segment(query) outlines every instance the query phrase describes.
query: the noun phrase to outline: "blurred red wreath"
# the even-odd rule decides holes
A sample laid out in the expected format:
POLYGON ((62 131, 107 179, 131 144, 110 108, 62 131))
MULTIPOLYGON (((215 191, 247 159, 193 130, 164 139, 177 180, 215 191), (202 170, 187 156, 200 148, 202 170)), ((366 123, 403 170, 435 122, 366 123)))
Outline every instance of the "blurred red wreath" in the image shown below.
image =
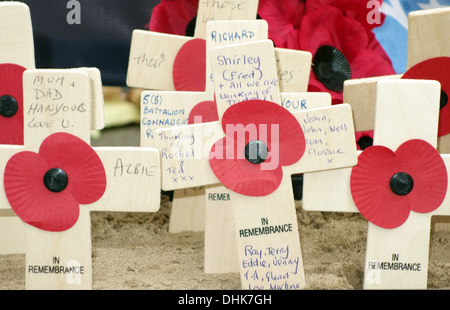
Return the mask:
POLYGON ((343 85, 345 80, 393 74, 395 73, 390 60, 373 34, 369 31, 357 20, 344 16, 340 10, 331 6, 327 6, 318 11, 304 16, 299 31, 299 41, 300 49, 311 52, 313 56, 312 72, 309 83, 308 91, 317 92, 330 92, 333 104, 342 103, 343 97, 343 85))

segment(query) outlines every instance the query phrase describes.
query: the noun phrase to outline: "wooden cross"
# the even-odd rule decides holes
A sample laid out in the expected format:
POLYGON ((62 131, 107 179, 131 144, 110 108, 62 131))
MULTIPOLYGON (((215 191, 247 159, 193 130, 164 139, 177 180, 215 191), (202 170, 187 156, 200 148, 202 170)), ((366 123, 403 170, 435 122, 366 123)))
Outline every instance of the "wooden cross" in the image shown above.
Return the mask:
MULTIPOLYGON (((190 113, 199 102, 210 102, 214 100, 214 90, 207 86, 205 92, 186 91, 143 91, 141 95, 141 146, 154 146, 154 138, 153 131, 158 128, 164 128, 176 126, 187 125, 190 113)), ((320 105, 327 96, 323 94, 303 94, 301 98, 294 98, 291 92, 295 89, 299 91, 306 91, 310 71, 311 53, 302 51, 275 49, 279 83, 284 85, 284 89, 291 91, 285 93, 284 99, 289 107, 300 109, 306 106, 301 104, 302 100, 310 102, 311 96, 320 99, 311 101, 320 105)), ((169 231, 178 232, 187 230, 196 231, 204 231, 204 195, 205 191, 204 187, 198 187, 174 191, 170 221, 169 231)), ((211 48, 230 43, 227 41, 218 39, 218 33, 234 34, 234 43, 240 43, 268 38, 268 26, 265 20, 248 20, 246 21, 212 21, 207 23, 207 34, 206 38, 207 54, 211 48), (249 34, 242 37, 242 33, 249 34)), ((207 76, 211 76, 211 70, 208 64, 207 69, 207 76)))
MULTIPOLYGON (((33 34, 29 7, 25 4, 17 2, 8 2, 6 3, 0 3, 0 63, 7 64, 13 64, 21 67, 24 69, 35 69, 33 34)), ((0 206, 0 254, 13 254, 25 253, 25 245, 24 228, 21 221, 7 205, 5 206, 0 206)), ((90 79, 91 91, 92 120, 91 125, 91 129, 102 129, 104 126, 103 97, 101 76, 100 71, 96 68, 80 68, 88 73, 90 79)), ((10 90, 5 90, 0 96, 7 95, 11 95, 10 90)), ((7 72, 3 72, 3 77, 5 80, 9 78, 7 72)), ((20 75, 20 88, 22 88, 22 78, 20 75)), ((2 141, 7 141, 9 140, 6 136, 2 141)))
MULTIPOLYGON (((206 198, 228 189, 219 186, 186 188, 174 191, 169 229, 170 232, 191 231, 205 231, 205 273, 220 273, 238 271, 237 257, 235 253, 234 237, 231 224, 224 220, 231 217, 230 208, 222 201, 216 201, 206 198)), ((141 126, 141 145, 148 146, 155 146, 153 132, 158 128, 166 128, 187 125, 190 113, 199 102, 214 100, 213 91, 206 92, 142 91, 141 110, 142 121, 141 126)), ((251 38, 242 38, 239 42, 236 35, 234 43, 266 39, 268 35, 268 26, 265 20, 252 21, 212 21, 207 23, 207 55, 211 47, 223 46, 226 42, 214 40, 214 33, 252 33, 251 38)), ((331 96, 327 93, 281 92, 281 105, 293 111, 316 107, 327 106, 331 104, 331 96)), ((280 70, 279 63, 287 63, 287 59, 282 61, 277 57, 278 83, 284 83, 287 89, 293 89, 287 76, 303 76, 305 83, 297 84, 299 91, 306 89, 310 70, 307 69, 311 59, 310 54, 302 51, 288 51, 280 54, 286 56, 292 55, 293 60, 302 60, 302 65, 294 65, 293 68, 304 68, 303 71, 293 70, 280 70)), ((275 56, 280 56, 278 52, 275 48, 275 56)), ((212 71, 208 67, 208 72, 212 71)))
MULTIPOLYGON (((407 73, 411 68, 420 63, 437 57, 450 57, 450 41, 442 29, 446 29, 450 24, 450 8, 441 8, 437 9, 425 10, 411 12, 408 17, 408 33, 407 66, 407 73)), ((354 113, 355 127, 355 131, 373 130, 374 126, 375 97, 377 82, 381 79, 402 78, 403 74, 361 79, 349 80, 344 83, 344 101, 350 104, 354 113)), ((440 153, 445 154, 450 153, 450 134, 446 134, 438 136, 438 149, 440 153)), ((439 230, 450 231, 450 226, 448 218, 440 217, 435 217, 433 228, 437 231, 439 230)))
MULTIPOLYGON (((242 284, 243 288, 290 288, 303 288, 305 283, 291 181, 291 174, 307 171, 323 170, 356 165, 356 149, 350 108, 347 104, 332 107, 313 109, 306 112, 292 112, 299 123, 304 126, 304 133, 307 141, 305 155, 295 164, 283 168, 283 175, 281 184, 273 193, 259 197, 245 196, 229 190, 229 201, 233 214, 233 220, 242 284), (251 228, 274 231, 282 226, 285 232, 268 235, 250 236, 251 228)), ((281 104, 281 98, 277 82, 276 67, 272 42, 268 40, 213 48, 210 50, 216 98, 219 114, 235 99, 235 103, 245 100, 242 93, 281 104), (233 82, 238 82, 237 77, 246 74, 247 80, 241 79, 241 86, 232 85, 223 74, 233 74, 233 82), (258 71, 257 79, 253 74, 253 70, 258 71), (226 59, 234 60, 229 63, 226 59)), ((225 136, 219 121, 172 128, 155 130, 157 145, 161 152, 162 176, 162 188, 168 190, 221 184, 209 165, 209 153, 213 144, 225 136)))
MULTIPOLYGON (((369 289, 425 289, 427 285, 429 240, 431 217, 437 215, 450 215, 448 188, 446 198, 438 209, 429 213, 410 212, 409 217, 403 225, 393 229, 383 228, 372 223, 368 222, 368 230, 365 267, 364 288, 369 289)), ((382 145, 394 151, 406 141, 413 139, 421 139, 436 147, 437 143, 437 126, 439 110, 440 86, 437 81, 388 79, 377 82, 374 140, 374 145, 382 145)), ((358 212, 351 193, 350 180, 352 169, 343 168, 332 171, 309 173, 304 174, 304 185, 303 208, 308 211, 345 212, 358 212), (328 188, 325 193, 322 188, 328 188)), ((448 169, 449 156, 440 154, 448 169)), ((423 195, 431 194, 431 190, 423 195)))
MULTIPOLYGON (((158 150, 151 148, 124 148, 101 147, 93 149, 103 166, 106 182, 106 188, 101 198, 90 204, 81 202, 79 208, 79 216, 76 222, 71 228, 55 231, 41 227, 27 221, 25 225, 26 247, 26 264, 25 268, 27 289, 92 289, 91 241, 90 232, 90 211, 156 212, 160 205, 160 163, 158 150), (135 188, 147 188, 148 190, 136 196, 135 188)), ((91 90, 89 74, 83 70, 70 69, 66 70, 26 70, 23 76, 24 93, 25 146, 1 146, 2 163, 0 168, 5 174, 1 174, 2 183, 9 189, 10 173, 6 174, 5 170, 13 156, 32 153, 37 153, 44 140, 62 133, 68 133, 72 137, 77 137, 89 145, 91 122, 91 90)), ((8 205, 12 198, 2 191, 0 205, 8 205)), ((52 193, 48 190, 43 192, 51 199, 59 193, 52 193)), ((73 189, 77 184, 71 184, 71 178, 69 173, 68 187, 73 189)), ((55 159, 65 154, 55 155, 55 159)), ((23 200, 27 205, 29 200, 23 200)), ((31 216, 30 210, 26 216, 31 216)), ((53 206, 58 208, 59 203, 53 206)), ((44 201, 44 207, 48 201, 44 201)))
MULTIPOLYGON (((0 236, 0 254, 20 254, 25 253, 25 234, 24 227, 22 222, 11 209, 7 203, 6 205, 0 205, 0 221, 3 225, 0 226, 1 231, 0 236)), ((90 87, 91 117, 90 125, 92 130, 99 130, 103 128, 105 123, 103 106, 104 107, 102 84, 100 71, 96 68, 79 68, 75 70, 86 72, 88 74, 90 87)))
MULTIPOLYGON (((201 57, 207 58, 210 42, 214 45, 253 40, 256 36, 254 30, 242 27, 238 32, 230 28, 222 28, 216 31, 207 31, 208 24, 214 21, 227 21, 234 20, 245 21, 254 20, 257 14, 258 0, 228 1, 199 1, 198 13, 196 19, 194 38, 176 35, 164 34, 150 31, 138 30, 133 31, 127 76, 127 83, 128 87, 167 91, 190 91, 186 93, 174 94, 175 97, 181 96, 183 100, 183 108, 177 107, 179 109, 187 109, 188 102, 195 103, 214 100, 213 82, 210 78, 209 62, 206 60, 206 73, 200 72, 188 78, 189 81, 205 74, 205 83, 196 84, 193 88, 179 85, 179 80, 174 81, 174 70, 179 61, 182 50, 190 45, 198 46, 195 54, 188 58, 189 63, 196 59, 201 64, 190 70, 194 71, 203 65, 201 57), (206 53, 202 52, 204 39, 206 39, 206 53), (193 96, 192 100, 187 98, 193 96)), ((172 233, 186 230, 203 230, 204 222, 201 215, 204 208, 201 203, 204 192, 204 187, 174 191, 169 229, 172 233)), ((309 77, 310 67, 312 57, 310 53, 285 49, 276 49, 279 79, 281 91, 306 91, 309 77)), ((141 146, 148 146, 148 135, 151 135, 152 126, 145 125, 145 131, 140 130, 146 137, 141 136, 141 146)), ((186 121, 186 119, 177 119, 177 123, 186 121)), ((173 98, 174 102, 179 100, 173 98)))

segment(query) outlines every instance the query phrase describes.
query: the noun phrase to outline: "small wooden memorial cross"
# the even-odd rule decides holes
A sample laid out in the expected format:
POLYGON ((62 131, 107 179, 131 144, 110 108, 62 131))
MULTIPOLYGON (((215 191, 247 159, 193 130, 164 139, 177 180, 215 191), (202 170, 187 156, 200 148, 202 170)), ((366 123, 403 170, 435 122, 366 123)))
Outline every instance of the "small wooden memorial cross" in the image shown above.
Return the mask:
MULTIPOLYGON (((437 144, 437 128, 439 109, 440 86, 437 81, 419 80, 380 80, 377 85, 374 138, 374 147, 369 147, 359 155, 358 166, 351 168, 337 169, 333 171, 304 173, 303 208, 308 211, 343 212, 360 212, 369 220, 368 228, 364 282, 364 289, 425 289, 427 285, 428 261, 430 228, 432 215, 450 215, 450 207, 447 183, 447 172, 450 161, 449 155, 438 154, 435 149, 437 144), (383 181, 367 165, 372 166, 374 171, 391 171, 389 155, 378 154, 371 163, 367 161, 367 154, 362 161, 364 153, 380 146, 384 146, 383 150, 389 149, 404 161, 396 166, 400 167, 405 162, 410 162, 383 181), (414 172, 413 187, 404 192, 398 192, 394 175, 412 171, 415 163, 416 168, 414 172), (428 143, 428 149, 413 149, 419 142, 428 143), (363 173, 373 175, 362 181, 361 170, 353 172, 360 165, 363 173), (434 187, 436 179, 443 184, 439 190, 434 187), (373 203, 372 208, 363 209, 367 203, 373 203), (409 199, 407 208, 402 202, 404 198, 409 199), (443 163, 436 163, 436 156, 443 159, 443 163), (363 187, 370 183, 371 191, 363 187), (390 210, 401 211, 397 213, 389 214, 390 210), (422 209, 415 210, 418 203, 422 209), (382 225, 378 218, 384 218, 382 225), (424 182, 430 183, 428 188, 424 182), (362 204, 361 197, 365 194, 362 204), (326 194, 322 188, 327 188, 326 194)), ((413 183, 405 182, 408 186, 413 183)))
MULTIPOLYGON (((5 3, 0 3, 0 47, 0 63, 2 63, 1 74, 2 78, 1 85, 10 85, 10 88, 2 88, 1 96, 17 96, 20 92, 20 97, 22 97, 22 76, 24 69, 35 69, 34 58, 33 33, 29 8, 26 4, 15 2, 9 2, 5 3), (17 85, 11 84, 11 81, 16 81, 17 85), (12 68, 20 68, 17 70, 10 71, 12 68)), ((23 223, 15 214, 8 205, 0 207, 0 254, 14 254, 25 253, 25 246, 24 227, 23 223)), ((91 129, 102 129, 104 125, 103 98, 101 76, 100 71, 96 68, 79 68, 88 73, 90 79, 91 91, 92 120, 91 125, 91 129)), ((20 134, 20 143, 12 143, 16 139, 11 137, 8 133, 4 132, 0 143, 5 144, 14 144, 23 145, 23 112, 20 108, 16 114, 7 118, 2 116, 2 122, 11 121, 15 118, 21 118, 19 126, 15 130, 19 129, 20 133, 16 132, 14 136, 20 134)))
MULTIPOLYGON (((222 191, 227 192, 225 187, 218 186, 186 188, 174 191, 170 221, 169 231, 178 232, 187 230, 194 231, 205 231, 205 273, 220 273, 238 271, 237 256, 233 254, 235 252, 234 235, 230 229, 233 224, 224 219, 231 218, 231 210, 223 200, 216 199, 222 191)), ((141 126, 141 146, 155 146, 153 132, 158 128, 165 128, 186 125, 193 111, 198 103, 203 102, 215 105, 213 94, 214 90, 202 92, 142 91, 141 110, 142 121, 141 126)), ((211 48, 223 45, 231 45, 226 41, 218 40, 215 33, 250 33, 254 35, 239 40, 236 34, 233 44, 257 40, 267 39, 268 33, 268 26, 266 21, 260 20, 249 20, 247 21, 212 21, 207 23, 207 55, 211 48)), ((306 90, 311 58, 310 53, 299 51, 286 51, 282 53, 277 53, 280 49, 275 50, 278 73, 278 85, 284 85, 285 89, 293 90, 295 88, 291 82, 294 75, 298 91, 306 90), (286 57, 291 55, 294 65, 289 71, 280 69, 280 63, 287 64, 288 58, 280 59, 280 55, 286 57), (297 82, 304 79, 304 83, 297 82)), ((296 111, 316 107, 323 107, 331 104, 331 96, 327 93, 281 92, 281 105, 289 110, 296 111)), ((218 116, 217 111, 215 118, 201 121, 208 121, 217 120, 218 116)), ((212 74, 208 65, 208 77, 212 74)))
MULTIPOLYGON (((291 174, 307 171, 323 170, 356 165, 357 155, 350 107, 346 104, 332 107, 313 109, 306 112, 285 113, 288 118, 295 117, 293 124, 305 134, 305 151, 303 157, 295 164, 281 168, 282 173, 279 186, 268 185, 268 190, 273 193, 250 195, 243 195, 231 190, 229 203, 233 211, 233 222, 239 260, 239 266, 243 288, 282 289, 304 288, 305 283, 296 216, 291 181, 291 174)), ((220 119, 234 108, 249 103, 249 110, 239 115, 249 115, 253 113, 251 108, 275 107, 281 113, 286 110, 281 107, 281 98, 277 82, 276 67, 272 42, 267 40, 213 48, 210 52, 218 113, 220 119), (247 101, 257 98, 263 101, 247 101)), ((162 177, 162 188, 167 190, 198 186, 216 185, 224 182, 218 179, 210 164, 210 159, 216 159, 220 157, 209 157, 214 144, 225 137, 220 121, 165 129, 156 129, 157 144, 161 153, 162 177)), ((236 175, 235 181, 242 177, 239 173, 246 173, 234 167, 231 160, 229 170, 236 175)), ((250 188, 264 181, 255 177, 250 188)), ((276 157, 275 150, 271 156, 276 157)))
MULTIPOLYGON (((450 105, 448 105, 448 92, 450 92, 450 80, 447 73, 450 69, 450 40, 443 29, 450 27, 450 8, 441 8, 439 9, 423 10, 410 13, 408 17, 408 35, 407 68, 406 73, 397 75, 351 80, 344 82, 344 101, 350 104, 354 113, 355 131, 373 130, 374 126, 375 97, 377 81, 381 79, 394 79, 398 78, 417 79, 428 79, 440 81, 442 93, 437 148, 440 153, 445 154, 450 153, 450 126, 445 124, 450 124, 450 105)), ((435 216, 433 220, 433 230, 450 230, 449 218, 435 216)))
POLYGON ((160 166, 159 151, 153 148, 107 147, 93 148, 89 147, 91 122, 91 83, 88 73, 82 70, 67 69, 69 70, 28 70, 23 74, 24 96, 25 142, 24 146, 1 146, 1 177, 5 190, 0 195, 1 205, 9 205, 25 223, 26 249, 26 264, 25 268, 27 289, 92 289, 92 277, 90 211, 156 212, 160 207, 160 166), (135 194, 137 188, 147 188, 145 192, 135 194))
MULTIPOLYGON (((188 124, 190 114, 199 103, 214 104, 214 90, 211 78, 207 83, 206 90, 202 92, 192 91, 143 91, 141 95, 141 146, 154 146, 154 141, 153 131, 158 128, 163 128, 186 125, 188 124)), ((312 97, 318 98, 322 102, 321 98, 327 99, 323 94, 303 94, 301 99, 291 93, 295 90, 299 92, 306 90, 310 70, 311 54, 307 52, 279 49, 275 49, 278 73, 278 80, 283 89, 287 90, 283 100, 293 109, 300 109, 306 106, 302 101, 312 97)), ((207 23, 206 48, 207 55, 212 47, 265 39, 268 37, 268 26, 265 20, 247 20, 245 21, 212 21, 207 23), (234 38, 232 43, 221 38, 217 33, 227 33, 234 38), (249 34, 245 36, 239 35, 243 33, 249 34)), ((175 191, 172 206, 172 210, 169 228, 170 232, 178 232, 186 230, 200 231, 204 230, 204 187, 190 188, 175 191)), ((210 62, 206 63, 207 76, 211 76, 210 62)))

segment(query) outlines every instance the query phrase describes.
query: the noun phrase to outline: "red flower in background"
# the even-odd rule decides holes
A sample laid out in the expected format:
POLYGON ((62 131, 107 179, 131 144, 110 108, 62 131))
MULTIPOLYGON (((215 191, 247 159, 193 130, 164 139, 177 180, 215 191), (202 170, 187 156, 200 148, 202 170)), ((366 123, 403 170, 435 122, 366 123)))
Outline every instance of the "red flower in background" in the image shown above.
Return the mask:
POLYGON ((385 146, 372 146, 363 151, 359 156, 357 166, 353 167, 351 174, 351 193, 356 206, 362 215, 369 221, 378 226, 389 229, 398 227, 406 221, 411 211, 426 213, 433 211, 441 205, 446 195, 448 179, 446 167, 441 156, 434 147, 425 141, 416 139, 405 142, 394 152, 385 146))
POLYGON ((196 17, 198 8, 198 0, 161 0, 161 2, 154 7, 151 16, 149 24, 149 30, 152 31, 170 34, 193 36, 193 27, 187 27, 191 21, 195 26, 194 18, 196 17))
POLYGON ((5 193, 13 211, 26 223, 40 229, 48 231, 64 231, 72 227, 77 221, 79 214, 79 204, 90 204, 101 198, 106 188, 106 177, 102 162, 96 153, 87 143, 75 136, 65 133, 56 133, 46 138, 42 143, 38 153, 27 151, 18 153, 11 157, 7 163, 4 174, 4 185, 5 193))
POLYGON ((306 147, 304 135, 300 125, 292 113, 278 104, 272 102, 259 100, 250 100, 237 103, 228 108, 225 112, 222 119, 222 126, 225 136, 214 144, 211 149, 209 162, 212 170, 222 184, 231 190, 244 195, 253 196, 263 196, 268 195, 275 191, 281 183, 283 174, 282 167, 294 164, 302 157, 306 147))
POLYGON ((24 67, 14 64, 0 64, 0 144, 24 145, 23 123, 24 119, 23 112, 23 86, 22 79, 23 73, 26 69, 24 67))
POLYGON ((312 52, 313 58, 313 68, 309 83, 308 91, 315 92, 330 92, 333 104, 342 103, 343 95, 343 85, 345 80, 376 76, 386 75, 395 73, 390 60, 372 33, 367 31, 361 23, 354 19, 344 16, 340 10, 334 7, 326 6, 319 11, 304 15, 300 28, 299 35, 300 49, 312 52))

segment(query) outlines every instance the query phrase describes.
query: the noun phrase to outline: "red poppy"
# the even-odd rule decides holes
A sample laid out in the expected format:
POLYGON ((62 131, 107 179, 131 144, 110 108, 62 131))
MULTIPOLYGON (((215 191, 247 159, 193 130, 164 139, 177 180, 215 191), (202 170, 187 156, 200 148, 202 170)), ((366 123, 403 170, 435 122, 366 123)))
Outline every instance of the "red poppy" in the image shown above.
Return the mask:
POLYGON ((351 175, 351 193, 356 206, 362 215, 369 221, 378 226, 389 229, 398 227, 406 221, 411 211, 425 213, 433 211, 441 205, 445 197, 447 189, 447 170, 442 158, 435 148, 425 141, 416 139, 405 142, 394 152, 385 146, 372 146, 363 151, 359 157, 357 166, 353 167, 351 175))
POLYGON ((181 35, 193 36, 193 27, 192 30, 188 26, 190 22, 194 23, 194 18, 196 17, 198 8, 198 0, 160 0, 162 1, 153 8, 149 25, 149 30, 162 33, 181 35))
POLYGON ((435 57, 437 58, 432 58, 419 63, 407 70, 401 79, 419 79, 436 80, 440 82, 441 86, 440 111, 439 115, 438 134, 439 137, 446 135, 450 133, 450 106, 448 103, 448 96, 450 93, 450 79, 449 75, 450 69, 450 57, 435 57))
POLYGON ((311 52, 313 56, 313 68, 309 83, 308 91, 315 92, 330 92, 333 104, 342 103, 343 97, 343 84, 345 80, 384 75, 395 74, 391 61, 372 33, 368 31, 357 20, 347 17, 336 7, 326 6, 319 11, 304 15, 300 26, 299 37, 300 49, 311 52))
POLYGON ((24 145, 23 124, 24 119, 23 112, 23 86, 22 79, 23 73, 26 69, 23 67, 15 64, 6 64, 0 64, 0 144, 24 145))
POLYGON ((217 121, 219 120, 216 100, 207 100, 199 103, 195 105, 189 114, 188 120, 188 124, 203 123, 217 121))
POLYGON ((259 100, 250 100, 237 103, 229 107, 225 112, 222 119, 222 127, 225 133, 225 137, 217 141, 211 148, 209 160, 211 169, 224 186, 240 194, 251 196, 263 196, 268 195, 275 191, 281 183, 283 174, 282 167, 294 164, 301 158, 305 150, 305 139, 301 126, 291 112, 276 103, 259 100))
POLYGON ((5 193, 13 211, 25 222, 40 229, 48 231, 63 231, 72 227, 77 221, 79 214, 79 204, 90 204, 100 199, 106 188, 106 177, 102 162, 96 153, 89 145, 79 138, 67 133, 55 133, 45 139, 40 146, 39 153, 28 151, 20 152, 11 157, 6 166, 4 174, 4 183, 5 193))

